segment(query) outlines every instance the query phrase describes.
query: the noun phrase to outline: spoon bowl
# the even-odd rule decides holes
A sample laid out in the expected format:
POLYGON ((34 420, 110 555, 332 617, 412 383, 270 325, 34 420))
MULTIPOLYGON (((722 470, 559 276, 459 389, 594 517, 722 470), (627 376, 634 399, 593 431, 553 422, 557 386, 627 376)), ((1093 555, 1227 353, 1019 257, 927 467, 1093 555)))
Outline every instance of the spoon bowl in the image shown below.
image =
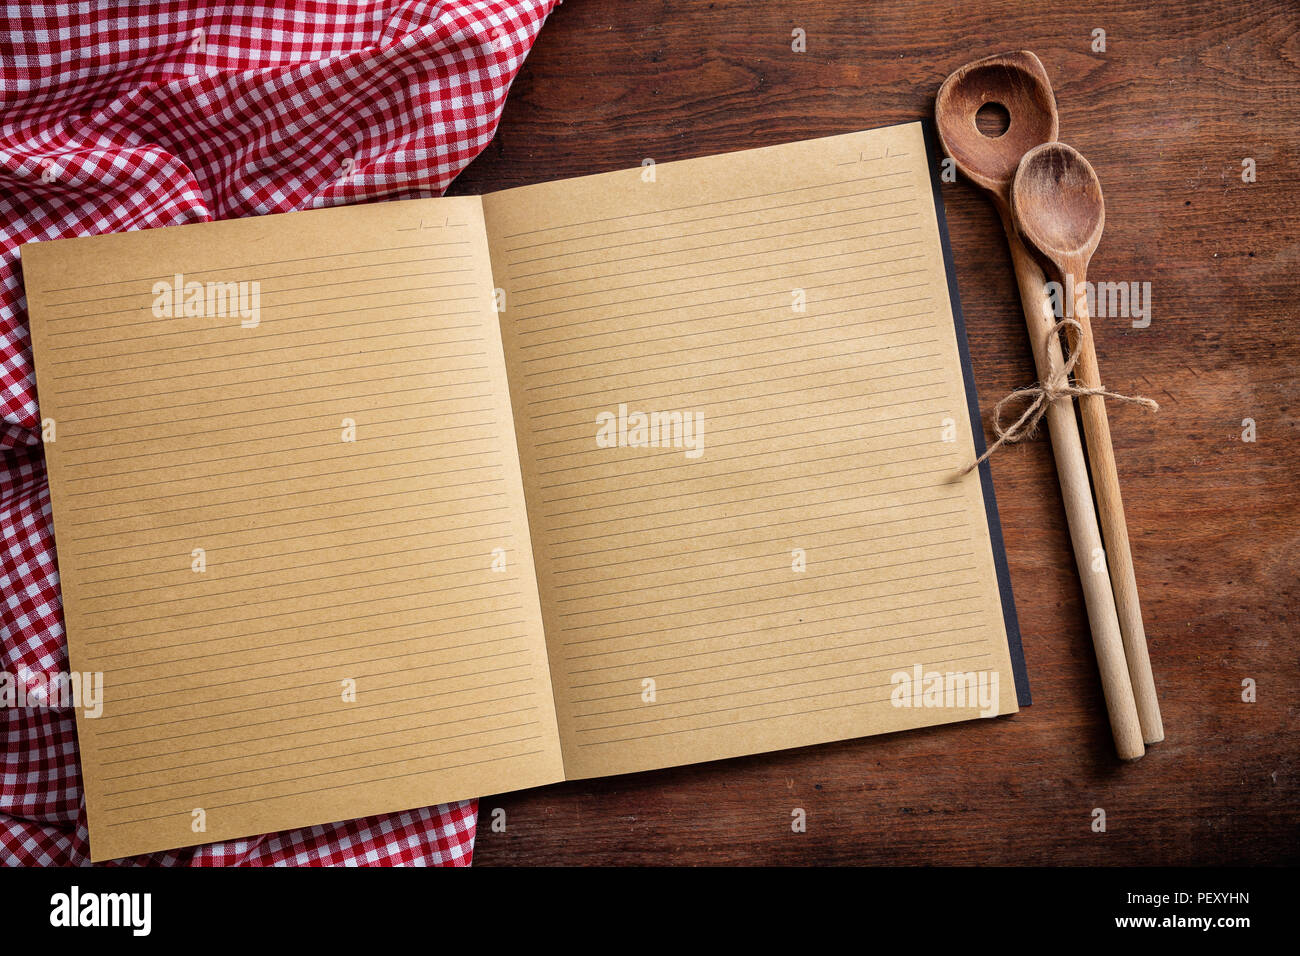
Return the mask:
POLYGON ((1058 133, 1058 114, 1049 79, 1041 61, 1030 51, 1013 51, 984 58, 961 67, 946 79, 937 94, 935 113, 939 136, 945 150, 963 174, 985 189, 992 191, 1002 202, 1008 202, 1012 183, 1022 156, 1033 147, 1056 140, 1058 133), (995 136, 981 131, 977 117, 982 108, 990 104, 1003 107, 1009 120, 1005 132, 995 136))
POLYGON ((1099 243, 1105 224, 1104 202, 1100 182, 1092 166, 1077 150, 1063 143, 1045 143, 1028 151, 1021 161, 1013 182, 1012 201, 1015 218, 1022 236, 1046 258, 1058 264, 1081 261, 1086 265, 1099 243))

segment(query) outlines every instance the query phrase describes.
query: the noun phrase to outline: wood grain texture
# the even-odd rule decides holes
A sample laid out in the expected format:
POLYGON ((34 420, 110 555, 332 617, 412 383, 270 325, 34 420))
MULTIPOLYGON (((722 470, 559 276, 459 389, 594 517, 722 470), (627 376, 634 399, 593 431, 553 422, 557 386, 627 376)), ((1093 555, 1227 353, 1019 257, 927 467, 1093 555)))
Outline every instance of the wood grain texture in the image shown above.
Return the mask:
MULTIPOLYGON (((1300 381, 1300 222, 1294 197, 1300 162, 1300 13, 1292 0, 1086 4, 1064 0, 1046 9, 1017 2, 903 3, 581 2, 556 9, 517 80, 495 139, 450 191, 470 193, 781 142, 907 121, 929 115, 938 85, 954 67, 986 53, 1026 47, 1042 57, 1057 93, 1062 139, 1083 151, 1103 179, 1107 229, 1090 269, 1093 280, 1151 282, 1151 327, 1133 330, 1126 318, 1093 319, 1104 384, 1160 400, 1159 415, 1114 406, 1111 423, 1167 740, 1131 766, 1114 757, 1049 444, 1043 439, 998 453, 993 468, 1035 704, 1014 717, 483 799, 475 864, 969 863, 1154 864, 1300 862, 1297 695, 1300 656, 1297 652, 1300 436, 1296 407, 1300 381), (791 809, 807 810, 808 832, 791 833, 791 809), (790 52, 795 27, 807 31, 807 53, 790 52), (1240 180, 1245 156, 1257 161, 1258 182, 1240 180), (1258 682, 1258 702, 1241 702, 1244 678, 1258 682), (1106 29, 1107 51, 1091 52, 1092 29, 1106 29), (1106 810, 1107 833, 1089 830, 1096 807, 1106 810), (1257 422, 1257 442, 1241 441, 1245 417, 1257 422), (506 832, 491 829, 493 808, 506 810, 506 832)), ((945 186, 945 201, 983 411, 1035 374, 1007 250, 993 207, 969 183, 945 186)))

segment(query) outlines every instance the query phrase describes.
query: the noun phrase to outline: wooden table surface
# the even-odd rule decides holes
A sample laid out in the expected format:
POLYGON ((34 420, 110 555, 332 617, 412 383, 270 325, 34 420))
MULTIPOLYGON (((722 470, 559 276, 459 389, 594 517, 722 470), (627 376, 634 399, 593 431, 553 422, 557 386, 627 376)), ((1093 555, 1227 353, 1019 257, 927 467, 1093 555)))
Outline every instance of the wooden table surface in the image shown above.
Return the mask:
MULTIPOLYGON (((1300 7, 1292 0, 1055 3, 989 2, 669 2, 573 0, 554 11, 512 90, 497 136, 450 190, 471 193, 772 144, 914 120, 932 113, 934 92, 949 71, 976 57, 1014 48, 1035 50, 1048 69, 1059 103, 1061 137, 1087 155, 1104 183, 1108 222, 1089 279, 1151 283, 1151 326, 1137 330, 1123 317, 1096 321, 1097 350, 1107 386, 1157 398, 1159 414, 1112 406, 1111 421, 1167 740, 1133 765, 1121 765, 1114 755, 1047 438, 999 452, 993 469, 1035 704, 1013 717, 484 798, 475 864, 1127 864, 1296 863, 1300 858, 1298 769, 1300 477, 1300 310, 1296 277, 1300 267, 1300 7), (807 811, 807 833, 791 832, 793 808, 807 811), (791 52, 794 29, 806 31, 807 52, 791 52), (1243 159, 1254 159, 1256 182, 1242 182, 1243 159), (506 810, 505 832, 490 828, 495 808, 506 810), (1094 808, 1105 809, 1106 832, 1093 832, 1094 808), (1095 29, 1105 30, 1105 52, 1093 51, 1095 29), (1255 421, 1255 441, 1243 441, 1244 419, 1255 421), (1247 678, 1257 687, 1255 702, 1242 701, 1247 678)), ((991 207, 969 184, 946 185, 944 195, 985 424, 995 399, 1034 378, 1007 250, 991 207)))

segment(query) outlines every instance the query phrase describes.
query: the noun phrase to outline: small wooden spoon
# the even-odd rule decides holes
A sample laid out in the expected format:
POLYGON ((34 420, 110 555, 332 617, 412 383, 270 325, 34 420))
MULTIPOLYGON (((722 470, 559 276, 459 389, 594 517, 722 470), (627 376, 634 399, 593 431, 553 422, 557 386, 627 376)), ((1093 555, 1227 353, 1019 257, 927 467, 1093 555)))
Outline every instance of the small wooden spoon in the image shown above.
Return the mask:
MULTIPOLYGON (((1010 205, 1011 186, 1022 156, 1031 148, 1057 139, 1058 116, 1049 79, 1039 59, 1027 50, 985 57, 959 68, 944 81, 936 97, 936 123, 943 148, 961 172, 991 194, 1006 231, 1040 382, 1049 380, 1065 363, 1058 336, 1052 331, 1056 323, 1043 272, 1017 236, 1010 205), (1009 128, 994 139, 980 131, 975 115, 987 103, 998 103, 1008 112, 1009 128)), ((1093 555, 1104 553, 1073 403, 1067 396, 1048 405, 1047 420, 1110 721, 1118 755, 1125 760, 1141 758, 1145 750, 1117 616, 1115 601, 1106 567, 1093 571, 1093 555)))
MULTIPOLYGON (((1086 287, 1087 270, 1101 237, 1106 217, 1100 182, 1088 161, 1072 147, 1062 143, 1048 143, 1027 151, 1020 163, 1011 189, 1014 219, 1023 238, 1057 269, 1064 294, 1062 301, 1071 303, 1079 328, 1066 326, 1072 354, 1076 355, 1075 380, 1084 387, 1099 388, 1101 383, 1086 296, 1077 293, 1086 287)), ((1091 469, 1129 672, 1145 743, 1163 741, 1163 728, 1140 610, 1132 558, 1104 396, 1083 394, 1079 399, 1091 469)))

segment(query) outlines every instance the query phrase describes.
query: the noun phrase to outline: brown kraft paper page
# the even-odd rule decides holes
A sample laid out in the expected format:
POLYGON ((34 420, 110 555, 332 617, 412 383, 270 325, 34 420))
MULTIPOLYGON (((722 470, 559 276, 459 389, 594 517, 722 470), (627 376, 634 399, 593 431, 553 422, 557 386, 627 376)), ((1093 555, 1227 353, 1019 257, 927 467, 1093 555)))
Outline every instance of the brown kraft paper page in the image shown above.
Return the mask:
POLYGON ((559 780, 561 762, 480 203, 468 198, 366 205, 28 246, 23 251, 72 670, 104 673, 103 714, 77 717, 93 859, 98 860, 416 807, 559 780))
POLYGON ((565 765, 569 778, 634 771, 830 741, 1016 710, 1012 671, 978 474, 954 477, 975 456, 921 129, 917 124, 510 190, 483 198, 496 282, 505 299, 502 326, 565 765), (931 674, 964 674, 979 682, 980 694, 921 696, 931 674))

